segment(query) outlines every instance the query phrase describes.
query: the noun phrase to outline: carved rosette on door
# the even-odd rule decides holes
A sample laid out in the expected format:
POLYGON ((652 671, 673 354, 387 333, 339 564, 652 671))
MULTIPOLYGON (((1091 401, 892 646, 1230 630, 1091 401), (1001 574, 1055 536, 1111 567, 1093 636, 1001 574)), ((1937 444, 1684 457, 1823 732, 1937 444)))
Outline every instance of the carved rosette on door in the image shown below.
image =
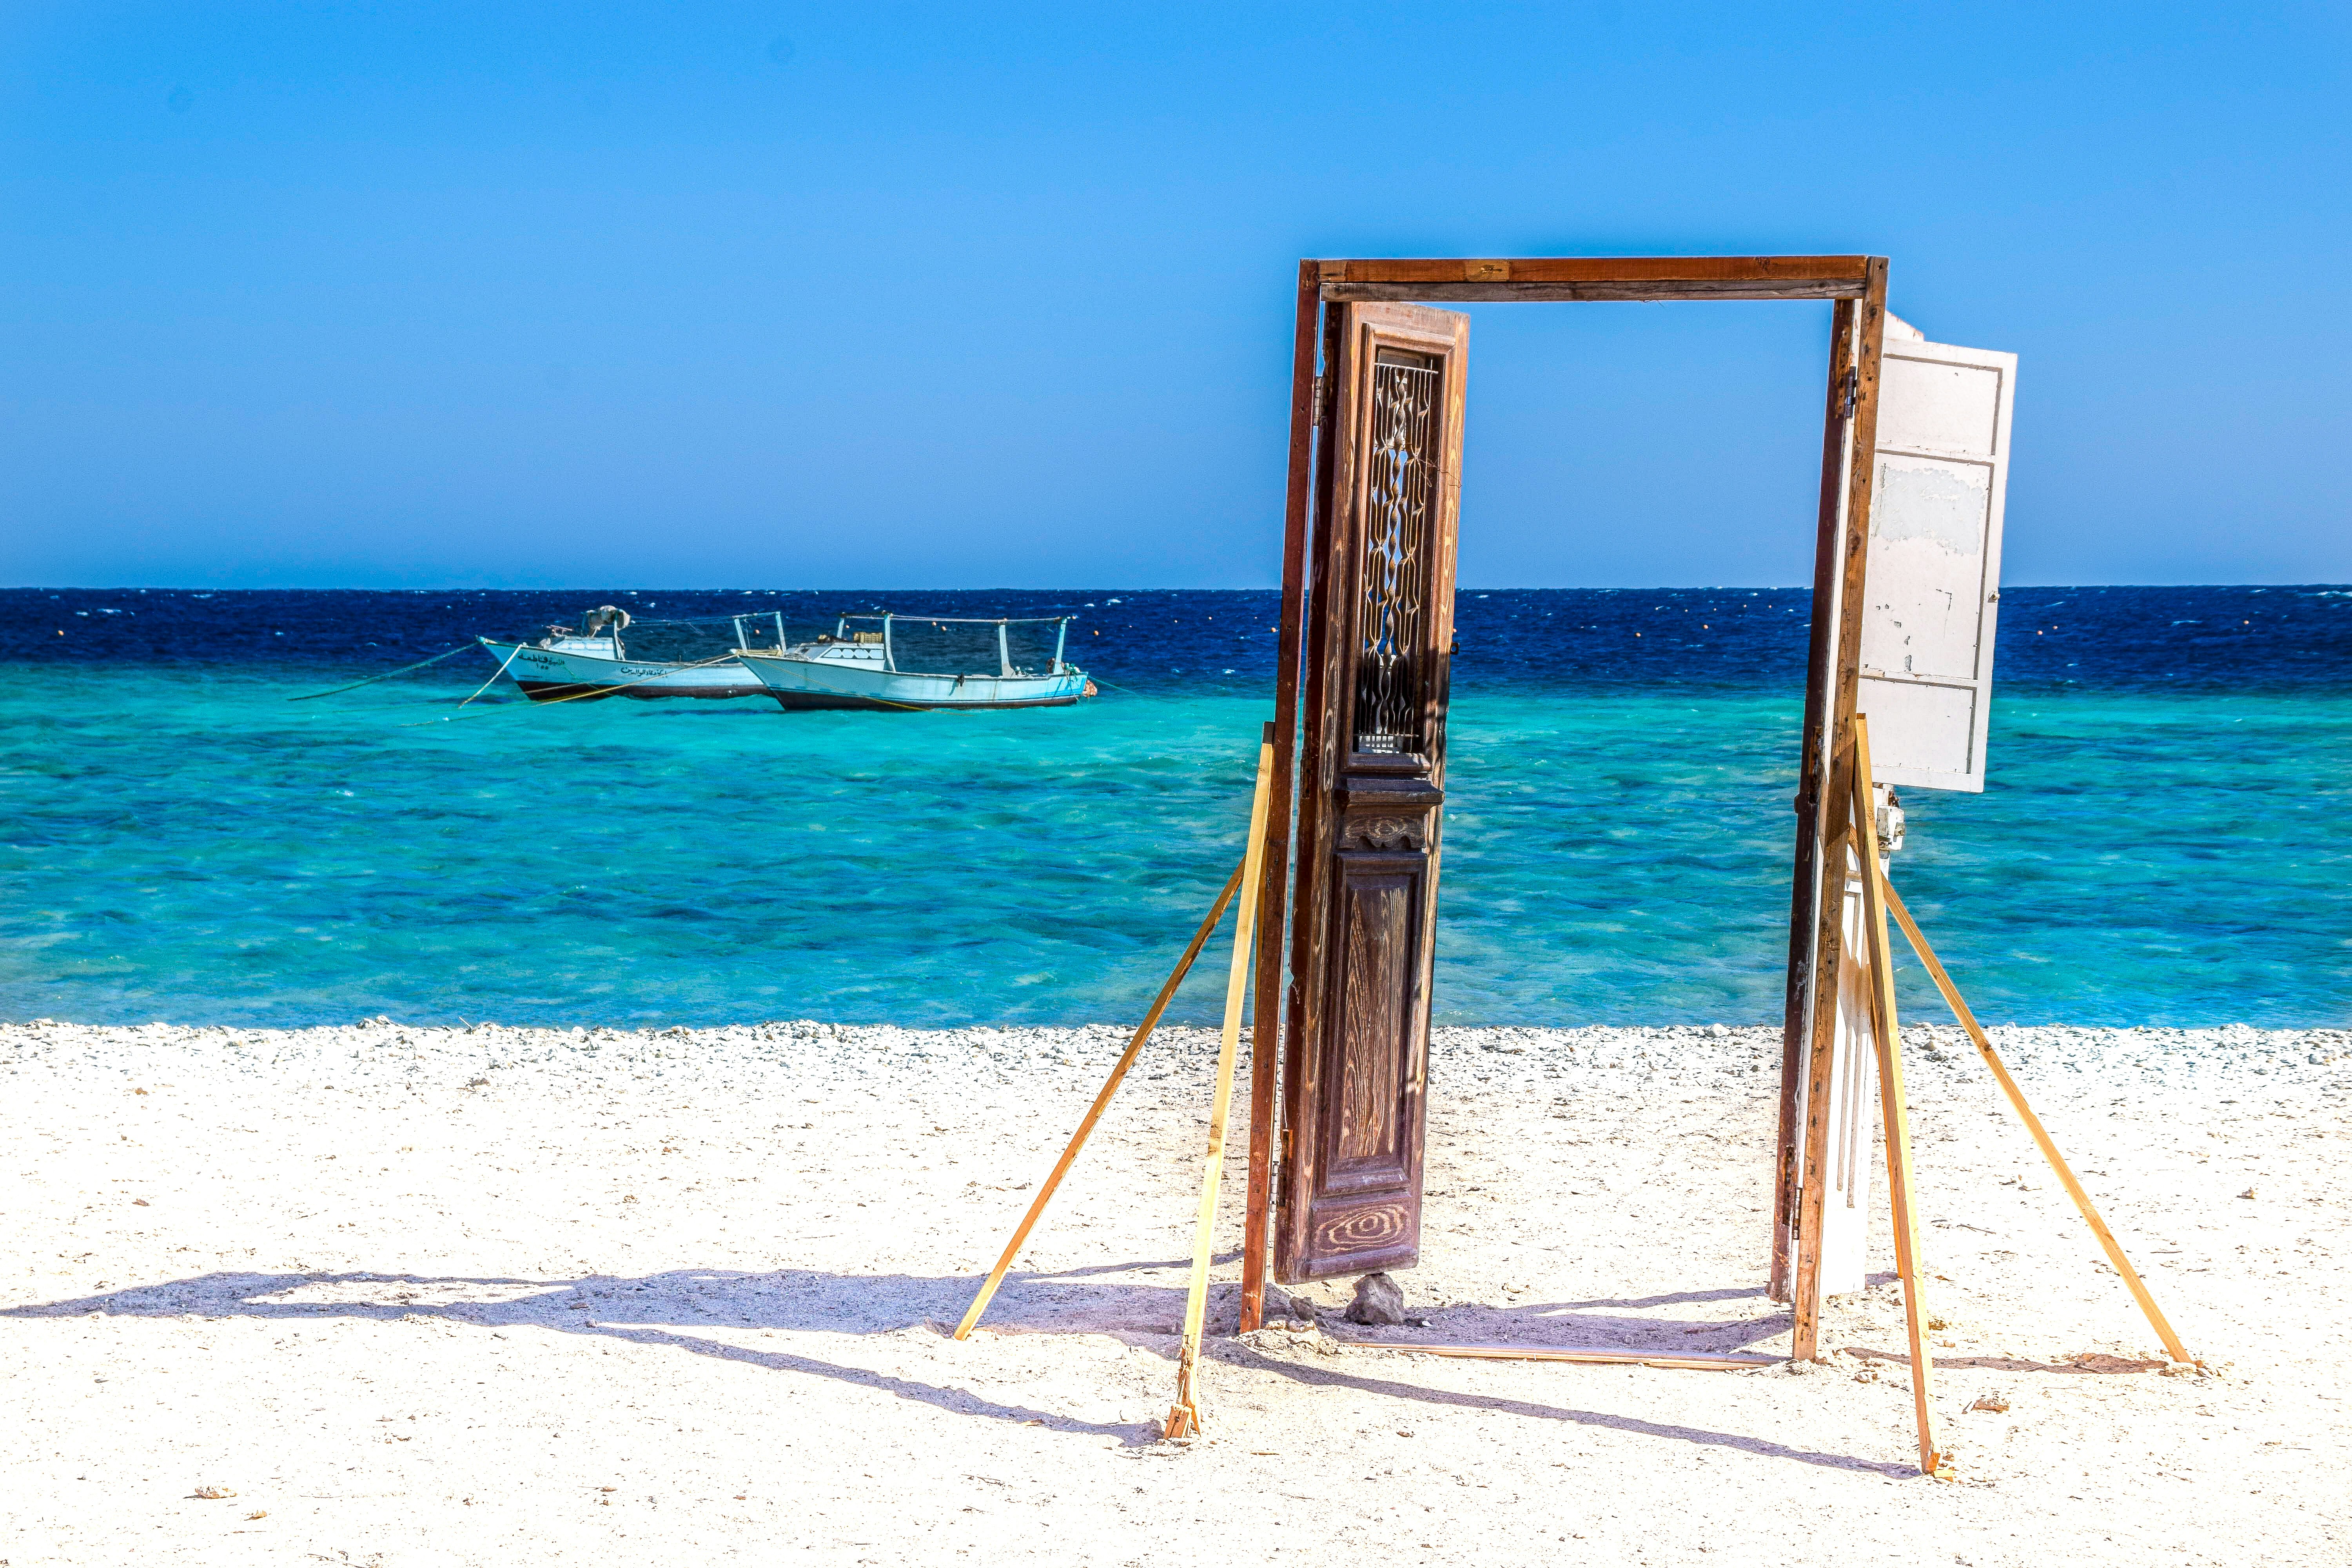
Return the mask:
POLYGON ((1318 437, 1318 489, 1309 603, 1303 760, 1275 1267, 1277 1279, 1297 1280, 1410 1265, 1418 1255, 1432 950, 1436 897, 1467 326, 1463 314, 1403 304, 1350 304, 1331 309, 1325 348, 1329 396, 1318 437))

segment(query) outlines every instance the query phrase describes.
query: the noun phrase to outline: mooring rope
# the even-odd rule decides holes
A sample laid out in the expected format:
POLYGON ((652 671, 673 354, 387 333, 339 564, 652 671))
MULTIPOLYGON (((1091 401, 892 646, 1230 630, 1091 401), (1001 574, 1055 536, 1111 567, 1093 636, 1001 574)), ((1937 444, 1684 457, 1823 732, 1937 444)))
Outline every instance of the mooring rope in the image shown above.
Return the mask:
POLYGON ((523 649, 524 644, 520 641, 510 648, 509 654, 490 678, 458 704, 457 708, 461 710, 491 687, 501 677, 505 675, 509 667, 523 649))
POLYGON ((289 701, 305 700, 341 693, 428 666, 476 646, 471 643, 459 645, 428 658, 355 682, 324 691, 303 694, 285 699, 289 701))
MULTIPOLYGON (((636 679, 610 686, 593 687, 560 697, 530 700, 530 707, 541 707, 593 697, 607 696, 636 685, 684 670, 703 668, 733 660, 736 656, 731 652, 716 658, 688 664, 675 665, 636 679)), ((422 727, 428 724, 449 721, 460 714, 453 711, 436 720, 415 721, 400 727, 422 727)), ((484 712, 500 711, 504 710, 493 709, 484 712)))

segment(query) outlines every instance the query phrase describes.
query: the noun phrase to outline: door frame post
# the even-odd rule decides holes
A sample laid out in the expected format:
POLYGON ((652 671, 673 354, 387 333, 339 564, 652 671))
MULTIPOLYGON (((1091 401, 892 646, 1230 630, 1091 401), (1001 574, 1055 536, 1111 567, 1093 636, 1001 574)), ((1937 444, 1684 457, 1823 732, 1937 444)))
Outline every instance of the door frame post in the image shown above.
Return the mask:
POLYGON ((1310 523, 1321 303, 1315 263, 1301 261, 1297 279, 1280 613, 1277 630, 1276 712, 1273 727, 1272 804, 1266 827, 1265 863, 1256 921, 1244 1241, 1239 1322, 1242 1332, 1260 1327, 1269 1258, 1280 1026, 1285 999, 1286 935, 1302 637, 1306 604, 1305 574, 1310 523))
POLYGON ((1822 1242, 1828 1179, 1832 1073, 1843 951, 1844 873, 1853 821, 1850 801, 1854 777, 1852 722, 1855 710, 1873 485, 1887 268, 1885 258, 1873 258, 1866 292, 1854 307, 1851 411, 1845 422, 1844 492, 1835 552, 1834 645, 1825 651, 1826 733, 1805 736, 1807 752, 1822 780, 1809 813, 1816 855, 1811 962, 1806 965, 1806 1043, 1794 1199, 1795 1235, 1789 1297, 1792 1310, 1792 1360, 1810 1361, 1817 1357, 1822 1295, 1822 1242))
POLYGON ((1800 788, 1792 803, 1796 814, 1772 1225, 1768 1296, 1776 1302, 1789 1301, 1793 1276, 1802 1112, 1813 984, 1814 938, 1822 883, 1820 805, 1828 763, 1824 713, 1833 705, 1831 675, 1837 633, 1838 542, 1847 489, 1850 377, 1854 368, 1854 301, 1835 302, 1830 335, 1807 676, 1800 744, 1800 788))

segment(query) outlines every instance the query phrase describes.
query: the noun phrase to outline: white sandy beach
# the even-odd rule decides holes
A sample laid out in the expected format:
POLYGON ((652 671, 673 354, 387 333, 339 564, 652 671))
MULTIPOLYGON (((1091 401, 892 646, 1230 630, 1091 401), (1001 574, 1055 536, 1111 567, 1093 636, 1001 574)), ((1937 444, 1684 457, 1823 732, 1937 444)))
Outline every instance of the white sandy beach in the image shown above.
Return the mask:
MULTIPOLYGON (((1995 1036, 2190 1347, 2221 1374, 2163 1376, 2156 1341, 1955 1028, 1907 1030, 1942 1410, 1958 1479, 1915 1475, 1898 1299, 1885 1284, 1832 1308, 1830 1365, 1730 1373, 1437 1359, 1346 1348, 1346 1323, 1215 1341, 1198 1444, 1161 1444, 1214 1037, 1163 1031, 973 1342, 945 1334, 1119 1047, 1119 1029, 909 1032, 792 1025, 661 1034, 371 1026, 289 1032, 35 1024, 0 1028, 9 1167, 0 1561, 33 1564, 908 1563, 2341 1563, 2352 1559, 2352 1488, 2336 1453, 2351 1414, 2352 1203, 2338 1171, 2352 1133, 2352 1034, 2005 1029, 1995 1036)), ((1425 1261, 1398 1277, 1431 1338, 1786 1352, 1785 1314, 1762 1297, 1777 1030, 1440 1030, 1433 1065, 1425 1261)), ((1234 1170, 1218 1278, 1234 1278, 1241 1185, 1234 1170)), ((1304 1292, 1336 1310, 1346 1281, 1304 1292)))

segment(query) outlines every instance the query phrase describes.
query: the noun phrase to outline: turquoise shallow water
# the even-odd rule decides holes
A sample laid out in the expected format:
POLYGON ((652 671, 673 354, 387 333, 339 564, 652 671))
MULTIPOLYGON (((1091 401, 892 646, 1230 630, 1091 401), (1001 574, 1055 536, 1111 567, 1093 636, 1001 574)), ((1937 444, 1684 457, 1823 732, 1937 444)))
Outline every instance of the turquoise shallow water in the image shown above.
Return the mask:
MULTIPOLYGON (((1187 635, 1097 602, 1088 655, 1117 689, 1081 709, 991 714, 784 714, 761 702, 500 704, 440 719, 488 670, 473 655, 336 700, 289 704, 288 694, 381 668, 455 639, 317 654, 117 661, 56 651, 66 600, 14 606, 27 647, 0 698, 0 759, 10 817, 0 854, 0 1016, 294 1025, 388 1013, 402 1019, 659 1025, 786 1016, 919 1024, 1117 1021, 1135 1015, 1239 853, 1268 655, 1258 626, 1200 665, 1208 604, 1246 627, 1262 595, 1161 595, 1187 635)), ((1913 836, 1895 874, 1920 919, 1989 1020, 2192 1026, 2343 1024, 2352 1005, 2352 680, 2171 679, 2084 680, 2042 649, 1998 700, 1992 787, 1981 797, 1907 792, 1913 836)), ((1465 605, 1465 652, 1454 711, 1435 1012, 1457 1023, 1777 1022, 1784 954, 1803 595, 1747 601, 1753 644, 1704 658, 1724 602, 1644 595, 1628 615, 1694 639, 1657 668, 1586 662, 1562 679, 1536 644, 1572 610, 1465 605)), ((1222 959, 1186 988, 1177 1016, 1213 1018, 1222 959)), ((1940 1016, 1915 971, 1905 977, 1909 1005, 1940 1016)), ((1572 633, 1588 643, 1622 630, 1603 616, 1572 633)))

